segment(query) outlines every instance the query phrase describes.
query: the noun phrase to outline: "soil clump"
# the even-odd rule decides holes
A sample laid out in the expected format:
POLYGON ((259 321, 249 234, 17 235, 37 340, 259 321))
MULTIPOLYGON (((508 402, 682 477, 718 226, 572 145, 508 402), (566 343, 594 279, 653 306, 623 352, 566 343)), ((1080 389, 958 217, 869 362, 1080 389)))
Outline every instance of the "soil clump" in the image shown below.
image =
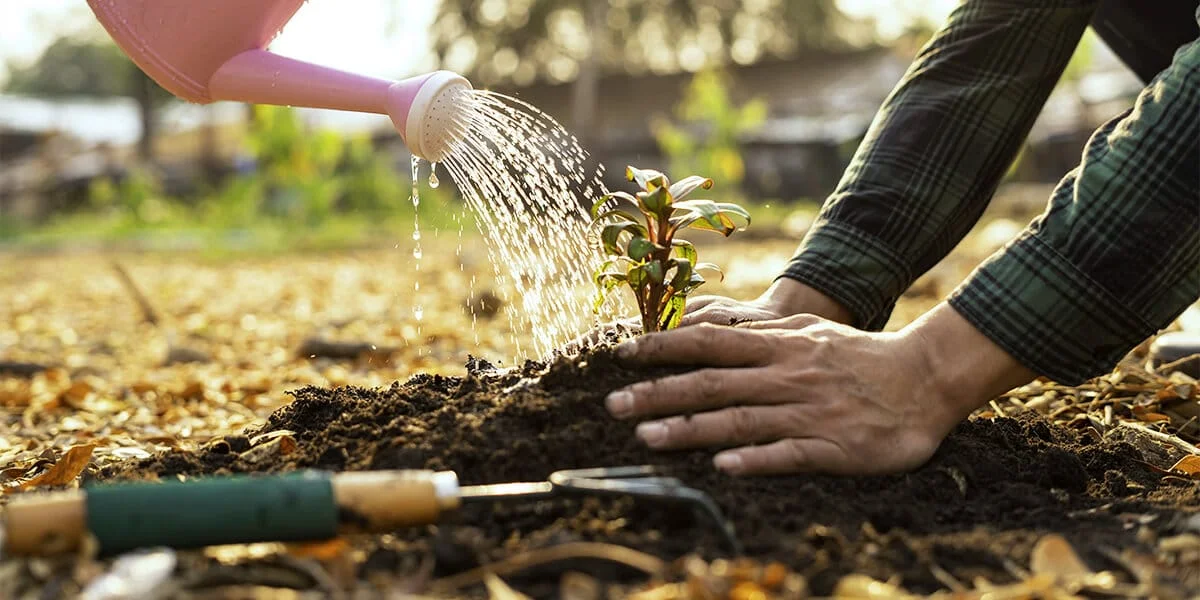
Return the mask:
MULTIPOLYGON (((277 411, 261 429, 215 441, 198 452, 173 451, 106 470, 101 477, 120 479, 286 471, 304 468, 343 470, 412 468, 455 470, 463 484, 542 480, 559 469, 644 464, 664 465, 684 482, 711 495, 733 525, 749 557, 781 561, 806 577, 812 593, 828 594, 841 575, 860 573, 884 580, 893 578, 915 593, 944 589, 943 571, 968 584, 978 576, 999 584, 1015 580, 1014 565, 1028 567, 1030 550, 1041 536, 1053 532, 1063 535, 1092 569, 1125 572, 1113 556, 1125 549, 1153 553, 1149 540, 1178 532, 1200 506, 1200 483, 1163 476, 1127 438, 1056 425, 1033 413, 1004 418, 968 420, 955 429, 928 464, 909 474, 868 477, 805 475, 763 478, 731 478, 711 468, 711 451, 652 452, 636 441, 633 424, 612 419, 603 408, 603 397, 614 388, 666 373, 622 366, 608 348, 506 370, 472 359, 465 378, 421 374, 383 389, 307 387, 294 392, 295 401, 277 411), (254 436, 277 430, 288 430, 298 443, 289 453, 250 460, 246 453, 254 436)), ((558 499, 469 506, 441 525, 402 533, 398 545, 377 548, 363 566, 407 564, 404 552, 433 552, 439 574, 453 573, 522 549, 579 540, 612 542, 671 558, 695 552, 712 559, 726 552, 714 525, 675 505, 628 499, 567 497, 558 499)))

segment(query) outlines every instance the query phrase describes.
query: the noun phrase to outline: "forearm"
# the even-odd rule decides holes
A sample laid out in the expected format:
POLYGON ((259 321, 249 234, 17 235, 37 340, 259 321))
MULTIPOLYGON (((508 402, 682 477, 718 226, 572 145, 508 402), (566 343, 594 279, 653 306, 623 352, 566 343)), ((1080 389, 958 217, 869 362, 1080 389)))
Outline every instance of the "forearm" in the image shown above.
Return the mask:
POLYGON ((1105 124, 1088 142, 1081 165, 1061 181, 1054 192, 1048 210, 1011 244, 984 263, 950 298, 950 304, 984 334, 1032 370, 1063 383, 1076 384, 1107 371, 1133 347, 1167 325, 1200 295, 1200 89, 1200 40, 1181 49, 1172 65, 1141 93, 1132 111, 1105 124))
POLYGON ((783 275, 819 290, 852 311, 855 326, 879 330, 886 323, 896 299, 921 274, 943 257, 976 222, 1059 78, 1093 12, 1095 2, 996 2, 984 0, 964 3, 923 50, 878 113, 839 184, 783 275))

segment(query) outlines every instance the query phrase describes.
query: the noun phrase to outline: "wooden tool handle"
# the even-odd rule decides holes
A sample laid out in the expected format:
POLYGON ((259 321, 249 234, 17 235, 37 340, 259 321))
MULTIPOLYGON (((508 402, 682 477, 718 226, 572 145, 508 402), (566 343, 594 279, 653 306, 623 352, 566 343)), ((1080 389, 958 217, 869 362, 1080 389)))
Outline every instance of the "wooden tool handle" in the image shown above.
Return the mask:
POLYGON ((443 511, 457 508, 459 502, 457 477, 453 472, 411 471, 341 472, 332 478, 333 495, 341 512, 343 530, 356 532, 377 531, 388 531, 403 527, 436 522, 443 511))
POLYGON ((56 554, 75 551, 87 533, 85 497, 81 490, 72 491, 12 499, 4 511, 3 532, 3 548, 5 553, 20 554, 56 554))

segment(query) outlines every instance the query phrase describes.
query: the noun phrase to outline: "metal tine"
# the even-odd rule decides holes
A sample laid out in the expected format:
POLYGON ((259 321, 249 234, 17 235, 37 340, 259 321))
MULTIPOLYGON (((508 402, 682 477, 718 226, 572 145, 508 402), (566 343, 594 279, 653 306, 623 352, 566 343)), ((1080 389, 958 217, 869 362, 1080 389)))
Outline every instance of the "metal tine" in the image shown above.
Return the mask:
POLYGON ((736 556, 742 554, 742 547, 737 538, 731 522, 726 519, 720 509, 709 495, 697 489, 685 486, 678 478, 661 476, 663 469, 652 465, 594 468, 558 471, 550 475, 549 480, 556 488, 579 492, 591 492, 678 500, 690 504, 706 518, 718 527, 725 541, 736 556))
POLYGON ((602 467, 563 470, 555 472, 552 476, 557 475, 574 478, 603 479, 648 477, 662 474, 664 470, 656 465, 636 465, 632 466, 602 467))

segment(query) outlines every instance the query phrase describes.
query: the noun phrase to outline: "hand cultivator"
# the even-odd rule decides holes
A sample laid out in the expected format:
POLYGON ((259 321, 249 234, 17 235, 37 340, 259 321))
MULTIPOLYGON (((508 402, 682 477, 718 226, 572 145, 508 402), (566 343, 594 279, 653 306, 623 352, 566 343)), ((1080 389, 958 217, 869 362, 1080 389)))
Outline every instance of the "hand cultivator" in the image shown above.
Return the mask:
POLYGON ((741 548, 728 521, 710 497, 649 465, 557 471, 547 481, 460 486, 455 472, 414 470, 333 473, 310 471, 280 475, 238 476, 163 483, 126 483, 95 486, 79 490, 17 498, 8 505, 0 525, 0 546, 6 554, 53 554, 76 550, 88 536, 94 537, 101 554, 109 555, 147 546, 185 548, 219 544, 330 539, 341 533, 384 532, 404 527, 435 523, 465 503, 548 498, 561 495, 596 495, 629 496, 691 505, 703 518, 717 526, 731 551, 739 555, 741 548))

